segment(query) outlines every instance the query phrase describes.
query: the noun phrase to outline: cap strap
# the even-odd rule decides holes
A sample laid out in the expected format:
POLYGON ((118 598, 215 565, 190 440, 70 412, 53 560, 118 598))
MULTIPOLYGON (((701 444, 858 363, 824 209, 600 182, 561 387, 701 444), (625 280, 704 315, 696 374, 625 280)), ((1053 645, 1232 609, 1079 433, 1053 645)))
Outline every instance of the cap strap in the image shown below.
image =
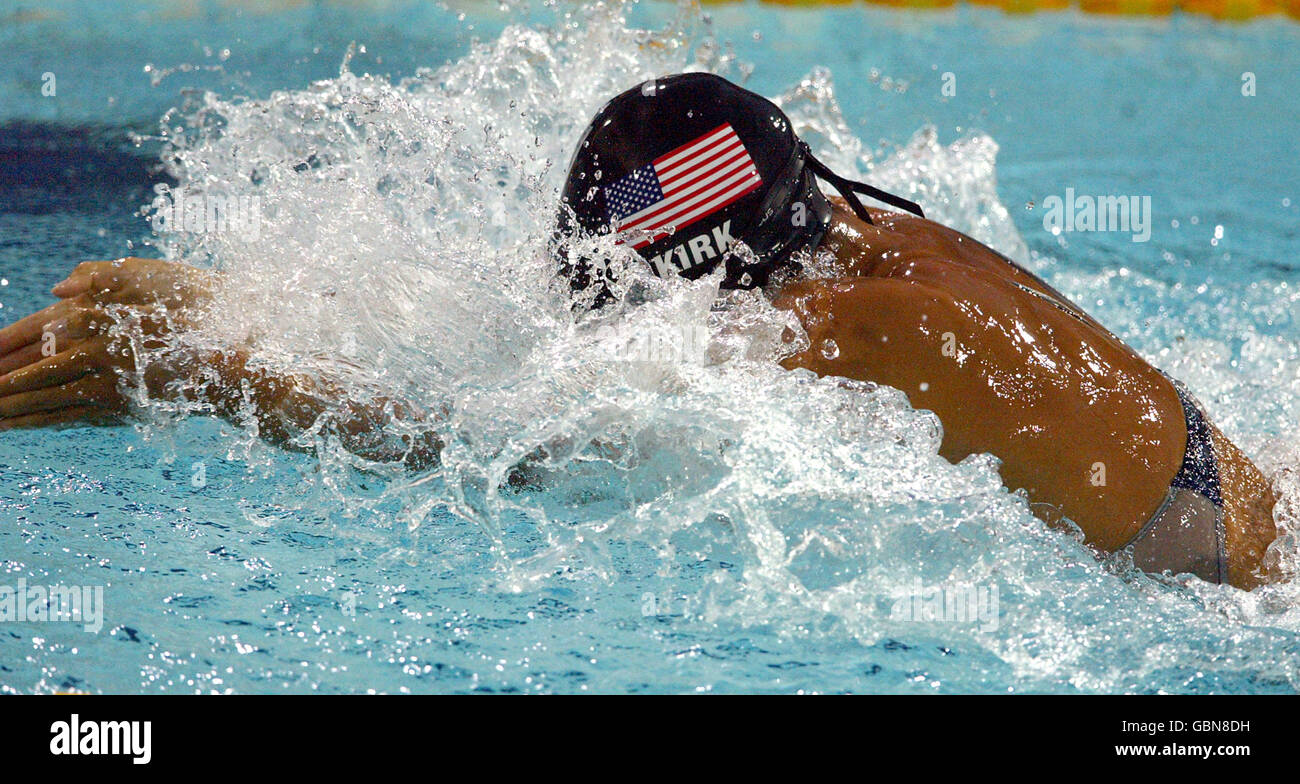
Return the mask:
POLYGON ((814 156, 806 143, 800 140, 810 166, 817 175, 831 183, 845 199, 857 216, 869 224, 873 223, 868 212, 857 197, 855 191, 871 197, 877 200, 924 218, 924 214, 920 206, 914 202, 884 191, 873 186, 847 179, 836 174, 814 156))

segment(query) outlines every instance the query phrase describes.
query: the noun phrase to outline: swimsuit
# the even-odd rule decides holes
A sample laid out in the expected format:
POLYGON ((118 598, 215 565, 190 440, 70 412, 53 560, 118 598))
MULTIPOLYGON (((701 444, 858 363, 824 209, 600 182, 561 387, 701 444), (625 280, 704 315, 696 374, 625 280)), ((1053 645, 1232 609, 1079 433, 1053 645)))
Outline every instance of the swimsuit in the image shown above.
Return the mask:
POLYGON ((1187 441, 1183 462, 1172 482, 1163 502, 1151 518, 1122 549, 1129 549, 1135 566, 1149 572, 1191 573, 1209 582, 1222 584, 1228 582, 1225 540, 1224 505, 1217 458, 1214 451, 1210 425, 1204 412, 1182 383, 1170 378, 1179 396, 1186 421, 1187 441))

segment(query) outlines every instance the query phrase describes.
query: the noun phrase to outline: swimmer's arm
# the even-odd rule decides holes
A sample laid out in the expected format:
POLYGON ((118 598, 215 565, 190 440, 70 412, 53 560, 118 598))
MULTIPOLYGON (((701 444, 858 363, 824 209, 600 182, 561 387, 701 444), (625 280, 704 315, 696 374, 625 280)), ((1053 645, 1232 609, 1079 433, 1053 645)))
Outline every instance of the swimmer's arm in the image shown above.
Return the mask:
MULTIPOLYGON (((114 422, 131 412, 131 399, 119 382, 123 373, 135 372, 134 359, 105 333, 123 311, 138 322, 140 339, 146 348, 165 347, 171 328, 185 325, 196 306, 208 302, 217 280, 215 274, 186 265, 154 259, 124 259, 83 264, 52 290, 61 301, 0 330, 0 430, 114 422)), ((297 438, 328 414, 328 425, 346 448, 364 458, 384 462, 401 461, 414 468, 436 464, 441 444, 427 430, 430 417, 399 401, 375 398, 363 403, 349 401, 346 389, 327 380, 250 368, 248 348, 235 347, 228 350, 177 354, 146 367, 143 381, 152 398, 202 402, 227 419, 245 421, 253 417, 263 438, 289 448, 301 448, 297 438), (398 438, 385 437, 393 421, 400 421, 411 435, 398 438), (194 389, 202 389, 202 400, 195 400, 194 389)))
POLYGON ((212 406, 216 413, 231 421, 244 422, 250 417, 256 420, 259 435, 270 442, 291 449, 302 449, 301 435, 319 426, 329 428, 346 450, 367 460, 387 463, 400 462, 413 470, 437 466, 442 446, 440 438, 427 428, 434 418, 406 402, 382 396, 371 397, 364 401, 353 400, 345 388, 328 380, 301 374, 279 374, 250 367, 248 350, 239 349, 211 354, 199 367, 215 375, 217 383, 204 387, 209 390, 202 402, 212 406), (392 436, 393 429, 408 430, 406 435, 392 436))

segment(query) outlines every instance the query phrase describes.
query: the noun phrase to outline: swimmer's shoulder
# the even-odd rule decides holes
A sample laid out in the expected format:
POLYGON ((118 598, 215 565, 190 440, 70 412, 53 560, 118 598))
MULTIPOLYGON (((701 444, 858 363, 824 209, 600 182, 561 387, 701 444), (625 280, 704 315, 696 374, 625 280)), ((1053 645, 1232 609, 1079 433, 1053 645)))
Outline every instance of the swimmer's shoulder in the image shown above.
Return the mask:
POLYGON ((862 220, 839 199, 833 199, 832 221, 820 249, 833 255, 836 262, 836 273, 846 277, 896 278, 918 280, 922 276, 941 280, 962 269, 1001 274, 1004 265, 996 255, 985 257, 984 253, 993 253, 982 246, 965 248, 959 234, 937 223, 914 215, 870 208, 871 224, 862 220))
POLYGON ((960 271, 969 271, 985 281, 1008 286, 1046 301, 1107 334, 1112 334, 1062 293, 1010 258, 968 235, 937 222, 908 213, 869 208, 873 223, 868 225, 854 214, 843 200, 832 198, 833 216, 826 246, 835 252, 847 274, 868 276, 925 279, 935 285, 966 278, 960 271))

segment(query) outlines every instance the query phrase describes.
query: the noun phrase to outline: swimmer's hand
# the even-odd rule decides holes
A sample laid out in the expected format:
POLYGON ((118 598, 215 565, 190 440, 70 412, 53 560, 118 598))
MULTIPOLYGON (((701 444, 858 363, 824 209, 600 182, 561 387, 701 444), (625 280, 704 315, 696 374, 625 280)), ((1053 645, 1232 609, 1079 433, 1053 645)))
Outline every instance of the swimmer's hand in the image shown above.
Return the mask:
POLYGON ((128 348, 107 333, 121 315, 135 317, 146 345, 155 347, 199 305, 210 298, 211 273, 187 265, 152 259, 130 258, 83 263, 51 290, 61 301, 0 330, 0 430, 79 423, 101 424, 114 421, 130 407, 119 385, 120 372, 134 368, 128 348))
POLYGON ((193 328, 220 281, 215 274, 188 265, 152 259, 129 258, 113 261, 83 263, 51 291, 62 300, 0 330, 0 431, 71 424, 109 424, 120 420, 131 408, 130 389, 120 381, 136 370, 132 343, 110 334, 109 329, 126 317, 136 325, 131 335, 146 349, 170 349, 143 368, 143 381, 151 398, 173 399, 180 393, 229 419, 255 418, 262 436, 284 447, 299 448, 297 437, 316 426, 323 416, 348 451, 377 462, 401 462, 414 470, 436 466, 443 444, 430 427, 439 417, 399 401, 371 395, 363 402, 350 401, 347 390, 327 380, 300 374, 279 374, 249 365, 250 347, 232 346, 210 351, 176 350, 170 341, 172 330, 193 328), (408 434, 398 437, 387 436, 389 423, 401 422, 408 434), (171 382, 201 377, 210 383, 181 385, 182 393, 171 382))
POLYGON ((184 311, 208 301, 215 278, 213 273, 186 264, 156 259, 126 258, 114 261, 83 262, 64 280, 54 286, 51 293, 67 301, 85 295, 95 303, 156 307, 166 307, 174 311, 184 311))

